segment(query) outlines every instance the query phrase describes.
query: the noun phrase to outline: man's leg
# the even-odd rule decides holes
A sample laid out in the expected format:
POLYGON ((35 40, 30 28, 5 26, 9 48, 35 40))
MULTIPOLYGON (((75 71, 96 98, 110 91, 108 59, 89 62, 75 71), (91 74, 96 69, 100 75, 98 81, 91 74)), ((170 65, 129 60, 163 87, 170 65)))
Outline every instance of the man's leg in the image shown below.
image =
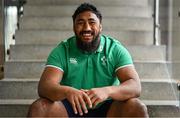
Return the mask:
POLYGON ((53 102, 47 99, 43 98, 40 98, 33 103, 32 104, 29 108, 28 115, 28 117, 46 117, 50 116, 53 117, 57 116, 62 117, 68 117, 68 114, 62 102, 53 102))
POLYGON ((140 101, 140 100, 136 98, 131 98, 133 99, 130 99, 126 101, 122 102, 118 101, 114 101, 111 106, 107 114, 107 117, 148 117, 148 114, 146 105, 140 101))

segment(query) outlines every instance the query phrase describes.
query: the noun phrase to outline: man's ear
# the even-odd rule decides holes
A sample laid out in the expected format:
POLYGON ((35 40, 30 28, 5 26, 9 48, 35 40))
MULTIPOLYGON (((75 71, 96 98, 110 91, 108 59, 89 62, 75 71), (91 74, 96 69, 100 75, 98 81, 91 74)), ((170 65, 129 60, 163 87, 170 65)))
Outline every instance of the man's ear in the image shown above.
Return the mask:
POLYGON ((100 33, 102 30, 102 24, 100 24, 100 33))
POLYGON ((75 33, 75 26, 73 22, 73 30, 75 33))

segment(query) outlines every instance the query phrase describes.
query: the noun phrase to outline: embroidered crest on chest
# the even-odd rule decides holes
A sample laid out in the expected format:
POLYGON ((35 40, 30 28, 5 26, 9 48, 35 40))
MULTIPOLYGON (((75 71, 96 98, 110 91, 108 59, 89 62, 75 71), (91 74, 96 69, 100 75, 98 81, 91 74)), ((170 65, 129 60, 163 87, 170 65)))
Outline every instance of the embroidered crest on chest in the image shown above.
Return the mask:
POLYGON ((75 58, 70 58, 70 63, 73 64, 78 64, 77 59, 75 58))

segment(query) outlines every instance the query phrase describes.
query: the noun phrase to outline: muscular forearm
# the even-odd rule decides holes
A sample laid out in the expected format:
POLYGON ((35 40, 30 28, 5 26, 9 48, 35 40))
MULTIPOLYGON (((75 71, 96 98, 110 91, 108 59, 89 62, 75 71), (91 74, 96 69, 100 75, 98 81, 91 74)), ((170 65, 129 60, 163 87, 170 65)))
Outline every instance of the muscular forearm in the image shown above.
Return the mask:
POLYGON ((40 97, 44 97, 49 99, 53 101, 57 101, 62 100, 66 98, 66 95, 70 89, 72 89, 71 87, 59 85, 60 84, 50 84, 52 85, 44 86, 39 85, 38 90, 38 92, 40 97))
POLYGON ((139 97, 141 91, 141 87, 140 83, 135 80, 131 79, 127 80, 129 81, 124 82, 121 84, 119 85, 121 86, 113 86, 105 87, 105 88, 107 91, 109 97, 115 100, 119 100, 122 101, 126 100, 130 98, 137 97, 139 97))

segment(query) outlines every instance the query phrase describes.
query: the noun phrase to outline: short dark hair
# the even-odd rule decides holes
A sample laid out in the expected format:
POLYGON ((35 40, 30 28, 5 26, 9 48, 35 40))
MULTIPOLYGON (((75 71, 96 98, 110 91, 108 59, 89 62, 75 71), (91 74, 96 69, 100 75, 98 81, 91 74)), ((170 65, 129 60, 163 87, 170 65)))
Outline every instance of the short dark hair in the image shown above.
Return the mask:
POLYGON ((97 8, 93 5, 89 3, 82 3, 75 11, 73 15, 72 14, 73 22, 74 22, 77 16, 78 15, 83 12, 86 11, 90 11, 93 12, 99 19, 101 23, 102 20, 102 16, 99 10, 97 10, 97 8))

